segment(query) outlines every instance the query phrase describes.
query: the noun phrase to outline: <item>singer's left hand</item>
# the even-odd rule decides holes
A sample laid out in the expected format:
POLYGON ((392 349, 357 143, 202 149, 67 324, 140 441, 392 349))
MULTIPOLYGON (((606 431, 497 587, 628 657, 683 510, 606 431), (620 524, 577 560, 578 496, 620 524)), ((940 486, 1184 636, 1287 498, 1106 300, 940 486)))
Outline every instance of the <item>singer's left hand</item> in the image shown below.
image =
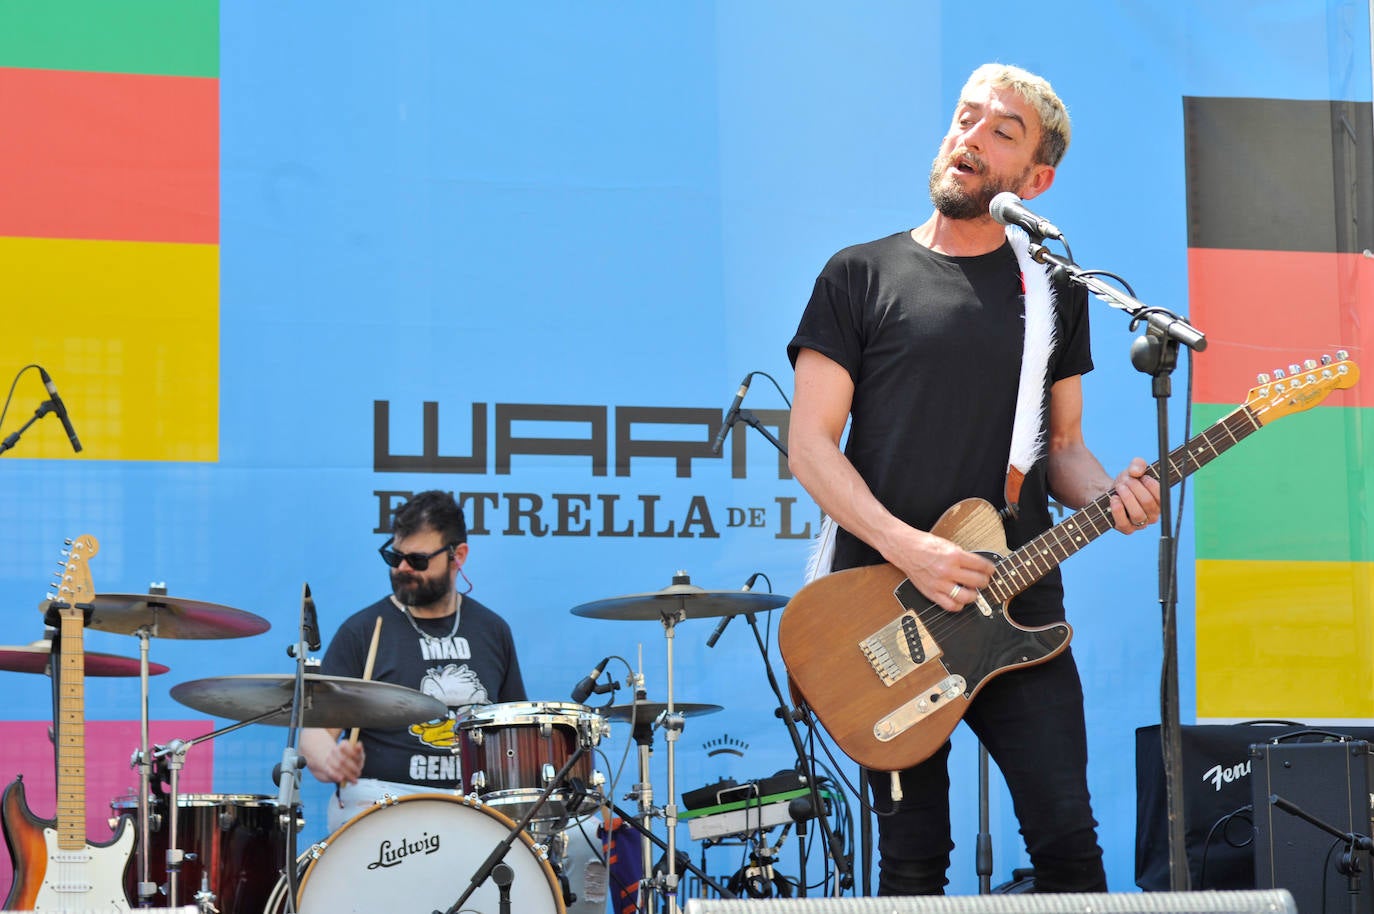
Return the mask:
POLYGON ((1110 506, 1114 527, 1120 532, 1129 535, 1156 522, 1160 517, 1159 484, 1157 480, 1145 474, 1148 466, 1142 458, 1135 458, 1114 480, 1110 506))

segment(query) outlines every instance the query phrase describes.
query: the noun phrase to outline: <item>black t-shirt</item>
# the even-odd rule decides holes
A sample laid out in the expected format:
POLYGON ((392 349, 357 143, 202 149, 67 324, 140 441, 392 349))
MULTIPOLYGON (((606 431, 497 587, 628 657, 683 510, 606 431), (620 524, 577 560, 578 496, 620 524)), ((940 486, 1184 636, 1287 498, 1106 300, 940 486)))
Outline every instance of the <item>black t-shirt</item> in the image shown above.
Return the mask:
POLYGON ((387 596, 345 620, 332 639, 320 666, 321 674, 361 678, 377 617, 383 620, 371 679, 409 687, 442 700, 450 709, 448 716, 398 729, 362 729, 359 739, 365 749, 364 777, 450 789, 457 788, 461 777, 460 748, 455 728, 455 716, 475 706, 499 702, 524 701, 526 696, 511 632, 505 620, 470 596, 461 598, 457 631, 453 631, 454 617, 412 620, 426 637, 416 631, 407 615, 387 596))
MULTIPOLYGON (((823 268, 787 353, 794 364, 800 348, 813 349, 846 369, 855 385, 845 453, 876 496, 896 517, 928 531, 947 508, 963 498, 978 497, 1002 508, 1024 341, 1024 298, 1019 264, 1009 243, 980 257, 953 257, 933 252, 904 232, 839 251, 823 268)), ((1056 285, 1056 344, 1048 365, 1047 384, 1092 370, 1085 292, 1066 283, 1056 285)), ((1019 518, 1008 525, 1008 543, 1013 549, 1050 526, 1045 461, 1041 459, 1027 476, 1021 492, 1019 518)), ((1063 618, 1061 581, 1057 569, 1016 599, 1013 613, 1020 621, 1039 623, 1063 618)), ((836 569, 882 562, 879 552, 842 529, 836 537, 836 569)))

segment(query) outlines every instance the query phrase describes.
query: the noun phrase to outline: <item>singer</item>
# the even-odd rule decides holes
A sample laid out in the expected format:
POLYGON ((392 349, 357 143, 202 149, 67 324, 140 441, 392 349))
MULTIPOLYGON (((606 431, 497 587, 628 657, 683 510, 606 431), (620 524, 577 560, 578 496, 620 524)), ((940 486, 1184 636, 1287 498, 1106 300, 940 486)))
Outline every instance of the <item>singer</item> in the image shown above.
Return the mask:
MULTIPOLYGON (((1050 188, 1071 136, 1067 110, 1045 79, 1015 67, 990 63, 974 71, 963 89, 928 178, 934 213, 914 229, 841 250, 823 267, 788 350, 796 372, 789 446, 791 471, 838 527, 829 571, 887 561, 899 568, 924 596, 948 612, 958 612, 991 580, 992 562, 928 531, 946 509, 964 497, 980 497, 1005 511, 1008 543, 1015 548, 1051 526, 1047 495, 1076 508, 1109 491, 1114 528, 1127 535, 1159 519, 1158 487, 1138 458, 1113 479, 1087 447, 1081 427, 1081 375, 1092 369, 1085 293, 1053 279, 1025 255, 1025 233, 996 224, 988 212, 993 196, 1007 190, 1029 201, 1050 188), (840 439, 847 420, 853 422, 843 451, 840 439)), ((1107 885, 1086 780, 1086 740, 1081 683, 1070 651, 1053 660, 990 679, 963 717, 995 759, 1010 787, 1039 892, 1103 892, 1107 885)), ((871 776, 880 837, 879 895, 940 894, 947 883, 951 844, 946 744, 926 761, 899 773, 904 797, 894 803, 886 771, 871 776)), ((1020 624, 1040 625, 1065 619, 1061 578, 1055 570, 1015 599, 1010 613, 1020 624)))
POLYGON ((526 696, 510 626, 499 616, 455 586, 469 555, 465 517, 450 493, 435 490, 417 493, 394 513, 393 536, 378 550, 389 569, 392 593, 346 619, 330 643, 320 668, 322 674, 362 678, 377 618, 383 619, 372 678, 413 688, 442 700, 450 709, 449 716, 395 730, 362 729, 357 743, 339 742, 341 730, 312 728, 302 731, 301 751, 316 779, 339 785, 338 799, 328 804, 328 827, 331 832, 387 794, 396 795, 444 790, 463 793, 454 718, 474 705, 525 700, 526 696))

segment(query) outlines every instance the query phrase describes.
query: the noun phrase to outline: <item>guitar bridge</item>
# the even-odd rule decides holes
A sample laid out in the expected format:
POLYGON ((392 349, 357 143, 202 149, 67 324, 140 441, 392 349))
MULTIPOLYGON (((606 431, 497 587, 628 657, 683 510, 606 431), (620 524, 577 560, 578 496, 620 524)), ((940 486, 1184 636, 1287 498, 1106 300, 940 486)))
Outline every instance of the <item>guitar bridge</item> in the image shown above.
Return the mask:
POLYGON ((926 717, 945 706, 947 702, 958 697, 965 691, 966 681, 963 676, 954 674, 944 678, 933 687, 877 721, 872 728, 875 738, 883 742, 890 741, 910 729, 926 717))
POLYGON ((859 642, 860 649, 881 681, 887 686, 891 686, 929 660, 940 656, 940 651, 915 612, 908 610, 876 632, 859 642))

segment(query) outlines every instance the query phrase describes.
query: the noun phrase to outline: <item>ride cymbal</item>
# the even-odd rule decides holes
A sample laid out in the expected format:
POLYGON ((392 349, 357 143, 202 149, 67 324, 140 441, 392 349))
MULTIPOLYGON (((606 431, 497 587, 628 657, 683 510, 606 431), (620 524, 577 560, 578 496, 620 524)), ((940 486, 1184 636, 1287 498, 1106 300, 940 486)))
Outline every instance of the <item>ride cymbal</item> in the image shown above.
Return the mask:
MULTIPOLYGON (((640 701, 609 706, 597 710, 600 714, 610 720, 644 722, 656 720, 658 716, 669 707, 666 702, 640 700, 640 701)), ((687 717, 703 716, 723 710, 723 706, 711 704, 675 702, 673 708, 674 713, 687 717)))
POLYGON ((739 590, 707 590, 688 583, 686 574, 674 577, 674 583, 660 591, 623 596, 585 603, 574 607, 571 612, 582 617, 619 620, 660 621, 667 616, 685 619, 726 616, 771 610, 786 605, 788 597, 777 594, 739 590))
MULTIPOLYGON (((449 710, 443 701, 413 689, 390 683, 311 673, 305 675, 301 724, 308 727, 341 728, 361 727, 378 728, 402 727, 446 716, 449 710)), ((174 699, 200 712, 235 720, 249 720, 268 713, 272 715, 258 722, 269 725, 289 726, 295 674, 250 674, 208 678, 181 683, 169 691, 174 699)))
MULTIPOLYGON (((0 645, 0 670, 30 673, 48 674, 51 660, 52 642, 48 640, 40 640, 24 646, 0 645)), ((84 675, 99 677, 136 677, 140 675, 140 659, 86 650, 84 654, 84 675)), ((149 662, 149 675, 159 675, 169 671, 169 667, 161 664, 149 662)))
POLYGON ((86 624, 89 629, 124 634, 134 634, 146 627, 152 637, 179 639, 215 639, 245 637, 262 633, 271 628, 268 620, 249 612, 211 603, 153 594, 119 594, 101 593, 91 601, 94 607, 86 624))

